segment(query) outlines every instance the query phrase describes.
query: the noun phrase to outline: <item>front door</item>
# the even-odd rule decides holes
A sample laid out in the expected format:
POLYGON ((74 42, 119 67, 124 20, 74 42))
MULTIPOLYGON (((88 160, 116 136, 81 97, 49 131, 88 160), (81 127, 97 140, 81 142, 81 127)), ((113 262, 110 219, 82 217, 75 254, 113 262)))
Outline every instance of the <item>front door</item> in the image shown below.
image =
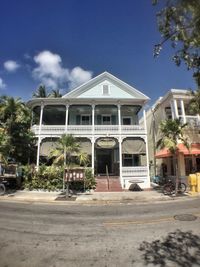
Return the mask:
POLYGON ((98 149, 97 152, 96 156, 97 164, 97 174, 101 175, 105 175, 107 172, 108 171, 109 175, 112 171, 112 150, 108 149, 98 149))

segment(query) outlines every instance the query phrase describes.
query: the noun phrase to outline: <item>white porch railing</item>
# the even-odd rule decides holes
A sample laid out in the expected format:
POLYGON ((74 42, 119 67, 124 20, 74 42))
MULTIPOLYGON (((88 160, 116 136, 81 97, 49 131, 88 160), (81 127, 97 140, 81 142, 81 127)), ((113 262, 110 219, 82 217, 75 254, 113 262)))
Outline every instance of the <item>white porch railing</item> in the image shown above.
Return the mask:
POLYGON ((122 177, 125 178, 127 177, 134 178, 147 177, 148 175, 148 167, 146 166, 140 166, 136 167, 122 167, 122 177))
MULTIPOLYGON (((66 129, 65 125, 42 125, 40 134, 43 135, 58 135, 58 136, 65 133, 65 129, 66 129)), ((118 135, 119 134, 120 126, 118 125, 95 125, 94 128, 94 134, 114 134, 118 135)), ((78 134, 83 135, 92 134, 92 125, 68 125, 67 128, 67 133, 74 134, 74 135, 78 134)), ((121 134, 145 134, 145 128, 138 125, 122 125, 121 128, 121 134)), ((32 125, 32 131, 37 135, 39 135, 39 127, 38 125, 34 125, 33 127, 32 125)))
MULTIPOLYGON (((41 129, 41 133, 40 134, 43 135, 62 135, 65 131, 65 125, 42 125, 41 129)), ((35 126, 31 126, 33 127, 31 128, 33 132, 37 135, 39 135, 39 127, 38 125, 33 125, 35 126)))
MULTIPOLYGON (((194 127, 200 126, 200 121, 198 116, 190 116, 186 115, 185 117, 185 121, 189 126, 194 127)), ((184 123, 184 118, 183 116, 179 116, 179 119, 180 117, 182 123, 184 123)))

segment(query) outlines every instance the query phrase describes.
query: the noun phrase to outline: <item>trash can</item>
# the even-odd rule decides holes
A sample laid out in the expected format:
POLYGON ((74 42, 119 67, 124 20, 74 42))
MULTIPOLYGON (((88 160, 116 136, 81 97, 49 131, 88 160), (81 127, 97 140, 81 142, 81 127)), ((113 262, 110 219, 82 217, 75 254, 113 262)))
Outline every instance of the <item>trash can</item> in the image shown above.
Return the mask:
POLYGON ((190 174, 188 177, 188 183, 190 187, 190 191, 193 193, 196 192, 197 182, 197 175, 195 174, 190 174))
POLYGON ((197 184, 196 188, 198 193, 200 193, 200 173, 195 174, 197 175, 197 184))

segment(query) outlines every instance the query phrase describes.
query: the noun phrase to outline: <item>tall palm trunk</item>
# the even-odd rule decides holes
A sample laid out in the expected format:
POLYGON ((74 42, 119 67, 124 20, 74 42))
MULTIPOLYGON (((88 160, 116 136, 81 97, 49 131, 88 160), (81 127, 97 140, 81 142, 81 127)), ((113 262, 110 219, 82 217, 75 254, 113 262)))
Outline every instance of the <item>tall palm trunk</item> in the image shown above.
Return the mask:
POLYGON ((175 163, 175 172, 176 176, 175 183, 175 195, 177 196, 178 191, 179 179, 179 171, 178 156, 176 152, 174 159, 175 163))

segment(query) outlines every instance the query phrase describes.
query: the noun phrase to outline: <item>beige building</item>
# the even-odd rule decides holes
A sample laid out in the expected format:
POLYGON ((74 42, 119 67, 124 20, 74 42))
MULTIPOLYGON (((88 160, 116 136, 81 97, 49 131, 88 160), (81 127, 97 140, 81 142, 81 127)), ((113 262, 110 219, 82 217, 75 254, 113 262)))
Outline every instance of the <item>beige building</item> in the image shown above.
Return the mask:
POLYGON ((185 134, 188 138, 190 146, 190 150, 186 149, 183 144, 179 143, 179 149, 178 160, 180 168, 180 177, 184 179, 189 174, 195 171, 200 171, 200 119, 199 115, 195 114, 191 114, 189 107, 189 103, 191 99, 190 92, 185 90, 172 89, 164 96, 159 98, 155 103, 152 108, 147 111, 147 123, 148 141, 149 151, 150 173, 151 176, 159 175, 174 176, 174 163, 172 155, 167 149, 161 149, 163 150, 156 149, 157 142, 160 138, 160 134, 159 127, 161 121, 167 119, 180 119, 183 123, 187 123, 185 130, 185 134))

